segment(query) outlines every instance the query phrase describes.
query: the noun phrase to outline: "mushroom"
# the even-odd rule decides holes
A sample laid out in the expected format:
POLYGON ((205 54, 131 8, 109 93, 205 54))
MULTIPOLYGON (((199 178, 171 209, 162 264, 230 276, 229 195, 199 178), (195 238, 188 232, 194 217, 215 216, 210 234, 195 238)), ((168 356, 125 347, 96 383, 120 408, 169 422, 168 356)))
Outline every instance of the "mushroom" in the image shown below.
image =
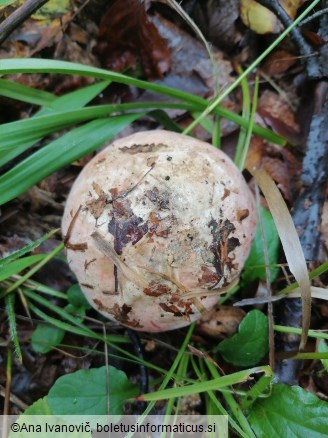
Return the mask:
POLYGON ((215 306, 219 294, 238 278, 249 252, 256 226, 256 215, 253 197, 242 175, 227 155, 211 145, 187 136, 162 130, 135 133, 134 135, 116 140, 97 155, 84 167, 74 184, 68 197, 62 223, 62 230, 66 247, 68 262, 90 304, 106 317, 133 329, 150 332, 157 332, 175 329, 187 325, 200 318, 202 314, 215 306))

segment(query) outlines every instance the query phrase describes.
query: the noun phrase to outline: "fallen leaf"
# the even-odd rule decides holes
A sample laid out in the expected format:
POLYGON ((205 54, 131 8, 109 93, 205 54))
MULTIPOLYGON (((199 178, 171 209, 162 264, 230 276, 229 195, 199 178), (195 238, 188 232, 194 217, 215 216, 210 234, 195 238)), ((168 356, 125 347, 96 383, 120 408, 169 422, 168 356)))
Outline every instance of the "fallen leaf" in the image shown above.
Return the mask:
MULTIPOLYGON (((282 30, 282 25, 276 16, 266 8, 254 0, 240 0, 240 15, 241 19, 245 25, 258 34, 274 33, 278 33, 282 30)), ((302 2, 302 0, 280 0, 279 2, 291 18, 295 18, 298 8, 302 2)))
POLYGON ((292 105, 282 96, 279 94, 269 90, 264 90, 258 102, 257 113, 261 116, 268 126, 269 126, 277 133, 288 138, 292 141, 298 138, 300 132, 300 128, 296 121, 294 113, 291 108, 292 105))
POLYGON ((281 75, 286 72, 289 68, 295 64, 298 58, 293 54, 285 50, 279 49, 272 52, 266 59, 261 69, 264 73, 270 77, 273 77, 281 75))
POLYGON ((261 163, 261 167, 267 172, 276 183, 279 188, 283 194, 285 200, 290 201, 290 176, 288 167, 285 161, 282 160, 277 157, 264 156, 261 163))
POLYGON ((169 71, 171 63, 171 56, 166 42, 159 34, 155 26, 149 18, 142 3, 137 0, 128 0, 124 2, 117 1, 108 9, 101 21, 99 28, 98 42, 95 50, 103 66, 114 71, 122 71, 129 68, 136 69, 139 62, 147 79, 154 80, 160 78, 169 71))

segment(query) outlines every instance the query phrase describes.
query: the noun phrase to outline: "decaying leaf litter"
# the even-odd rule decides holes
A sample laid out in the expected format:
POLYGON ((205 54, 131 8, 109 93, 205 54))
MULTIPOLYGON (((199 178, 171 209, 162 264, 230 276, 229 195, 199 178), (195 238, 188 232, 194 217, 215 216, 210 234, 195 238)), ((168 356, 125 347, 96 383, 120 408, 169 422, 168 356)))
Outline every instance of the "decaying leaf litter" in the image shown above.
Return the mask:
MULTIPOLYGON (((69 61, 131 73, 147 80, 179 89, 210 100, 217 90, 226 90, 238 76, 238 66, 246 68, 283 28, 275 12, 264 12, 270 19, 263 19, 258 2, 240 2, 240 9, 232 2, 212 1, 204 2, 186 1, 182 6, 212 45, 212 61, 199 37, 169 5, 148 2, 144 5, 131 0, 122 8, 121 2, 112 2, 104 15, 102 1, 77 2, 48 2, 48 9, 25 20, 0 46, 0 58, 39 57, 69 61), (268 29, 258 29, 258 22, 268 24, 268 29), (225 23, 229 31, 222 32, 220 23, 225 23)), ((245 165, 247 169, 263 168, 280 190, 296 225, 309 272, 325 262, 327 251, 327 137, 326 130, 328 113, 326 80, 327 52, 327 14, 323 14, 299 27, 302 39, 286 38, 262 63, 258 69, 260 88, 255 117, 255 124, 270 128, 288 140, 288 145, 282 148, 257 136, 252 136, 245 165), (310 49, 317 64, 299 56, 310 49)), ((80 340, 66 332, 62 347, 46 354, 36 354, 29 342, 38 321, 32 313, 33 326, 25 303, 16 297, 18 333, 22 347, 23 365, 14 362, 11 389, 11 410, 20 410, 47 393, 57 377, 80 369, 99 366, 104 359, 91 353, 99 341, 86 340, 90 353, 76 352, 80 340)), ((68 190, 82 167, 91 159, 90 155, 44 178, 32 189, 4 205, 1 212, 1 251, 4 256, 33 242, 50 229, 58 228, 68 190)), ((211 350, 223 336, 233 336, 230 327, 237 331, 240 316, 232 305, 244 298, 254 298, 260 292, 267 294, 267 288, 258 278, 245 286, 241 280, 239 293, 225 303, 225 322, 230 313, 231 323, 226 330, 208 333, 206 323, 195 330, 193 341, 197 348, 211 350)), ((282 382, 298 384, 325 399, 327 394, 323 377, 317 376, 319 361, 300 364, 300 360, 277 362, 277 373, 282 382)), ((93 79, 79 76, 46 75, 35 73, 30 75, 16 74, 6 78, 20 84, 59 96, 93 83, 93 79)), ((185 334, 182 329, 173 340, 170 332, 155 337, 141 336, 147 361, 168 366, 185 334)), ((94 99, 93 103, 158 102, 159 95, 133 87, 111 84, 94 99)), ((75 281, 63 259, 54 259, 33 277, 34 282, 65 292, 75 281)), ((5 123, 25 118, 36 112, 37 106, 8 98, 4 90, 0 99, 0 122, 5 123)), ((299 310, 299 300, 290 299, 274 307, 274 323, 300 327, 301 314, 299 310)), ((239 129, 231 120, 221 119, 219 135, 222 148, 233 157, 239 129)), ((280 270, 270 287, 274 295, 284 288, 287 282, 294 282, 282 250, 273 257, 273 264, 279 264, 280 270)), ((313 301, 311 328, 325 329, 327 312, 325 301, 313 301)), ((198 138, 211 142, 211 133, 219 124, 208 116, 191 132, 198 138)), ((243 93, 237 88, 222 101, 222 107, 237 113, 243 111, 243 93)), ((181 129, 187 128, 197 114, 180 109, 169 109, 168 114, 181 129)), ((137 131, 157 128, 159 123, 147 116, 125 128, 121 136, 137 131)), ((276 349, 281 355, 285 347, 297 351, 299 339, 286 334, 280 339, 276 339, 276 349)), ((45 241, 33 254, 50 252, 61 241, 58 234, 45 241)), ((138 378, 140 369, 111 357, 110 362, 138 378)), ((308 6, 309 2, 295 1, 289 15, 293 20, 308 6)), ((231 374, 235 368, 219 356, 218 361, 225 374, 231 374)), ((325 289, 327 282, 324 274, 313 279, 313 286, 325 289)), ((6 365, 2 361, 1 370, 2 395, 8 397, 5 387, 6 365)), ((20 3, 13 3, 0 11, 8 18, 20 3)), ((224 325, 219 307, 213 318, 218 328, 224 325)), ((107 333, 124 333, 120 327, 106 323, 107 333)), ((4 312, 1 319, 2 333, 8 333, 7 317, 4 312)), ((252 96, 255 78, 253 72, 248 78, 249 92, 252 96)), ((314 342, 308 341, 306 351, 318 351, 314 342)), ((250 186, 254 187, 255 182, 245 170, 250 186)), ((264 209, 268 206, 264 195, 261 199, 264 209)), ((270 228, 266 243, 270 251, 270 228)), ((11 164, 4 166, 4 173, 10 168, 11 164)), ((245 307, 246 313, 253 308, 245 307)))

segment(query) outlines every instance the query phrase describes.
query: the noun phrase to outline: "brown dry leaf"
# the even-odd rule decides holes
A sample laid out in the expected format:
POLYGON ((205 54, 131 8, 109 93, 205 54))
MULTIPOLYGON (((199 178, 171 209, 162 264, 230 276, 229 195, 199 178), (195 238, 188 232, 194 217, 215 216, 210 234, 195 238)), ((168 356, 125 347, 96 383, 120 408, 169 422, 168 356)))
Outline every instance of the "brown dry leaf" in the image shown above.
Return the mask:
MULTIPOLYGON (((212 63, 203 44, 198 40, 173 23, 156 14, 152 19, 162 37, 167 41, 172 55, 172 64, 170 72, 157 84, 165 85, 200 96, 207 98, 212 98, 215 94, 216 80, 212 63)), ((218 74, 219 88, 221 89, 230 85, 234 80, 234 71, 229 60, 227 59, 222 51, 216 50, 213 46, 212 53, 216 63, 216 70, 218 74)), ((222 103, 222 106, 230 110, 238 113, 240 110, 240 105, 231 93, 222 103)), ((221 135, 225 136, 230 133, 236 131, 237 126, 228 119, 221 119, 221 135)), ((147 91, 142 94, 142 101, 158 100, 158 95, 147 91)), ((203 130, 200 126, 196 136, 208 140, 208 132, 203 130)), ((168 114, 172 117, 180 116, 186 112, 179 110, 169 110, 168 114)), ((188 118, 188 120, 179 120, 179 123, 182 128, 190 124, 192 120, 188 118)), ((161 100, 165 99, 162 95, 161 100)))
POLYGON ((270 176, 275 182, 283 194, 284 198, 288 201, 290 201, 290 176, 288 167, 285 161, 278 159, 280 158, 274 157, 264 156, 261 162, 261 166, 270 176))
MULTIPOLYGON (((259 34, 274 33, 278 33, 281 31, 282 27, 279 20, 273 13, 263 6, 258 3, 254 0, 240 0, 240 15, 242 20, 245 25, 255 32, 259 34)), ((295 18, 297 11, 299 7, 303 0, 280 0, 280 3, 291 18, 295 18)))
POLYGON ((318 34, 307 29, 303 28, 301 28, 301 32, 304 37, 307 41, 313 48, 317 50, 321 48, 322 46, 326 44, 326 41, 318 34))
POLYGON ((252 136, 249 148, 248 155, 247 153, 245 168, 264 168, 277 184, 279 189, 282 191, 284 198, 288 201, 290 201, 290 175, 291 175, 289 162, 285 158, 284 154, 282 154, 277 149, 273 147, 260 137, 252 136))
POLYGON ((299 285, 301 291, 302 307, 302 332, 300 346, 300 350, 304 349, 307 339, 311 316, 311 288, 305 259, 301 244, 293 221, 283 198, 277 187, 271 177, 262 169, 248 169, 255 179, 266 199, 275 223, 284 251, 289 268, 299 285))
POLYGON ((260 166, 261 161, 263 157, 266 152, 266 146, 265 141, 261 138, 257 136, 252 136, 250 143, 249 148, 246 159, 245 166, 247 168, 255 168, 260 166))
POLYGON ((261 69, 264 73, 270 77, 278 76, 284 73, 292 66, 296 63, 297 57, 291 53, 285 50, 279 49, 272 52, 268 57, 264 63, 261 69))
POLYGON ((216 74, 217 77, 217 68, 216 64, 211 48, 203 34, 200 29, 190 17, 178 3, 174 0, 156 0, 162 3, 166 4, 179 14, 180 16, 188 25, 195 33, 203 43, 205 48, 212 63, 213 70, 216 74))
POLYGON ((162 78, 164 74, 169 71, 171 63, 171 56, 166 42, 159 34, 155 26, 150 20, 146 12, 143 4, 137 0, 127 0, 125 1, 116 1, 107 11, 101 21, 99 29, 98 43, 96 47, 96 51, 103 66, 114 71, 122 71, 128 68, 136 68, 138 62, 140 62, 146 77, 151 80, 162 78))
POLYGON ((264 90, 258 102, 257 111, 264 121, 269 126, 277 133, 288 138, 293 142, 299 138, 300 128, 295 119, 295 115, 291 108, 291 106, 287 100, 279 94, 269 90, 264 90))
POLYGON ((40 31, 40 39, 37 45, 30 55, 31 57, 45 48, 53 45, 59 42, 63 36, 64 29, 66 28, 72 19, 74 13, 68 12, 60 18, 55 18, 49 23, 39 27, 40 31))

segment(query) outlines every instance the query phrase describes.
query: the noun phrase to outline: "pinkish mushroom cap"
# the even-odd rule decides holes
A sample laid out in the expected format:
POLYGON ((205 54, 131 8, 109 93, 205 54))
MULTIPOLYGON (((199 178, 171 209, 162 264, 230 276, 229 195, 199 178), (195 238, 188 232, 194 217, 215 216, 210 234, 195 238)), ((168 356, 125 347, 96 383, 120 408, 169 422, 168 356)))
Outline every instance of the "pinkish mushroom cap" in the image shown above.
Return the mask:
POLYGON ((216 304, 219 292, 239 276, 249 252, 256 226, 256 215, 253 197, 241 173, 226 155, 209 144, 187 136, 162 130, 137 133, 115 141, 96 156, 86 165, 75 182, 68 197, 62 224, 62 229, 66 244, 68 262, 89 302, 103 315, 128 327, 143 331, 156 332, 175 329, 187 325, 201 317, 203 312, 212 308, 216 304))

